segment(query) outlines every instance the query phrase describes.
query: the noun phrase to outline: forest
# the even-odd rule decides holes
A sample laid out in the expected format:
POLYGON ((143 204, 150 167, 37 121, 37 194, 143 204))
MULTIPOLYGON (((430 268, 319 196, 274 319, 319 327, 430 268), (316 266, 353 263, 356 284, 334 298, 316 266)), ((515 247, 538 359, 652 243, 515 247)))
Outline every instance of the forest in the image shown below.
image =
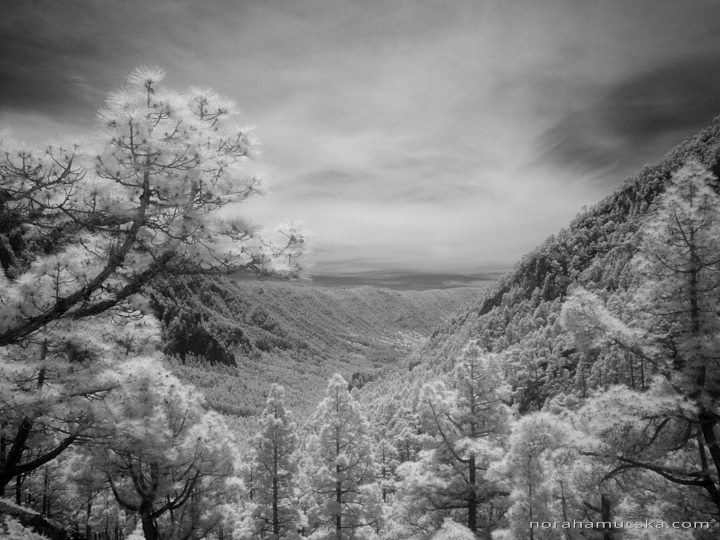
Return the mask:
POLYGON ((645 539, 718 538, 720 522, 720 122, 716 122, 641 171, 518 262, 511 271, 487 287, 439 291, 335 290, 299 286, 306 246, 304 231, 292 225, 265 230, 223 211, 262 190, 252 167, 257 145, 251 132, 236 128, 234 105, 206 88, 175 92, 162 86, 162 71, 138 68, 100 111, 101 128, 90 140, 35 149, 0 140, 0 537, 14 539, 329 539, 645 539), (240 271, 262 280, 241 283, 231 278, 240 271))

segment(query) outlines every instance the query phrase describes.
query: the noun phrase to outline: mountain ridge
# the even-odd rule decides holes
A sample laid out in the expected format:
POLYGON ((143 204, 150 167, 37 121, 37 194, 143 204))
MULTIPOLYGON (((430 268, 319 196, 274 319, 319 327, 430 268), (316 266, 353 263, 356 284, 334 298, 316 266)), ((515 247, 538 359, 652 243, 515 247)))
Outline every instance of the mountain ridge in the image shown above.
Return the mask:
MULTIPOLYGON (((469 341, 475 341, 488 352, 507 354, 506 375, 511 382, 514 398, 521 411, 540 410, 549 398, 569 391, 583 366, 583 360, 574 349, 572 341, 562 330, 559 319, 561 305, 568 291, 576 286, 611 292, 620 290, 628 276, 627 265, 637 251, 640 226, 652 210, 653 203, 669 183, 674 173, 691 158, 696 158, 717 177, 720 172, 720 116, 711 125, 680 143, 655 165, 647 165, 602 200, 578 214, 567 227, 552 235, 520 259, 511 270, 485 291, 467 308, 440 325, 432 334, 424 347, 395 370, 391 367, 386 374, 387 382, 377 381, 365 390, 372 396, 387 394, 399 386, 404 402, 417 400, 418 387, 425 381, 442 376, 453 368, 454 360, 469 341), (414 390, 408 390, 408 378, 414 379, 414 390)), ((716 182, 715 189, 720 192, 720 182, 716 182)))

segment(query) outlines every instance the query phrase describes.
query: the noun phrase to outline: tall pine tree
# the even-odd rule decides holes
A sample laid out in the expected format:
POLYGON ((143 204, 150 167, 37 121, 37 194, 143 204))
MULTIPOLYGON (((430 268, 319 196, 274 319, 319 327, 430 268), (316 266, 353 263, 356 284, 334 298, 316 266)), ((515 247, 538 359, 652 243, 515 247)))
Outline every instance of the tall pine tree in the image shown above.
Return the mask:
POLYGON ((499 501, 508 493, 483 475, 491 463, 501 458, 503 441, 509 419, 509 410, 502 400, 502 377, 494 360, 483 353, 478 345, 471 343, 464 350, 447 384, 437 383, 424 387, 420 407, 427 432, 434 438, 429 449, 421 453, 421 460, 416 463, 406 463, 399 468, 399 474, 404 477, 400 489, 409 513, 416 516, 414 521, 420 525, 422 521, 431 521, 427 526, 438 526, 444 516, 457 515, 457 519, 462 519, 473 533, 491 528, 498 517, 497 510, 505 504, 499 501))
POLYGON ((308 442, 306 450, 306 502, 311 538, 340 540, 371 537, 379 527, 380 517, 380 491, 377 481, 377 468, 373 451, 373 444, 368 425, 357 402, 350 394, 347 383, 341 375, 335 374, 329 381, 325 398, 318 406, 314 420, 314 433, 308 442))
POLYGON ((563 325, 574 333, 579 347, 595 347, 609 341, 639 358, 643 371, 661 375, 641 391, 613 389, 590 400, 583 409, 590 419, 581 424, 600 443, 586 453, 605 461, 609 468, 608 479, 640 470, 655 473, 667 481, 704 495, 705 501, 697 510, 700 516, 720 517, 720 418, 717 414, 720 394, 720 262, 720 204, 717 181, 701 163, 692 159, 676 173, 671 184, 644 225, 639 251, 633 262, 637 278, 635 294, 621 318, 610 312, 596 296, 586 291, 576 291, 563 308, 563 325), (597 417, 597 407, 610 408, 608 415, 597 417))
POLYGON ((254 506, 253 515, 255 526, 255 533, 261 537, 276 539, 297 537, 297 529, 300 520, 296 497, 296 481, 297 465, 294 454, 297 447, 296 425, 289 411, 285 409, 283 387, 275 384, 271 387, 264 410, 259 421, 259 431, 252 443, 252 489, 254 506))

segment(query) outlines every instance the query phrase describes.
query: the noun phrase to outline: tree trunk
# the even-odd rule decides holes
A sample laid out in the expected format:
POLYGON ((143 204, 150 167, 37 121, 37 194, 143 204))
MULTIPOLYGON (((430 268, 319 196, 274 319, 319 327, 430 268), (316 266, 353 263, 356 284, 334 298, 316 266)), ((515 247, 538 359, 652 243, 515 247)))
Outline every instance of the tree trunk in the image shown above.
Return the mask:
MULTIPOLYGON (((342 482, 340 479, 341 470, 339 465, 336 465, 336 481, 335 486, 336 504, 337 504, 335 520, 336 536, 336 540, 342 540, 342 518, 341 514, 342 494, 342 482)), ((336 426, 335 430, 336 460, 340 453, 340 428, 336 426)), ((339 403, 339 399, 336 391, 336 403, 339 403)))
POLYGON ((106 494, 105 501, 105 508, 106 506, 105 515, 105 523, 104 530, 105 538, 108 539, 109 537, 109 503, 106 494))
MULTIPOLYGON (((601 521, 606 522, 612 523, 612 510, 611 506, 610 501, 607 496, 603 493, 601 496, 601 521)), ((615 537, 612 525, 610 526, 612 527, 603 529, 603 540, 611 540, 615 537)))
POLYGON ((3 460, 0 464, 3 468, 0 468, 0 494, 3 494, 5 487, 21 472, 16 469, 20 463, 25 447, 26 442, 30 434, 33 424, 29 418, 25 417, 21 421, 14 438, 6 455, 3 456, 3 460))
POLYGON ((272 494, 272 513, 273 531, 274 539, 278 539, 280 534, 280 528, 278 506, 278 464, 277 445, 277 441, 274 441, 273 454, 273 465, 272 494))
POLYGON ((141 520, 143 532, 146 540, 159 540, 159 534, 154 520, 151 515, 151 509, 143 509, 140 513, 141 520))
POLYGON ((49 516, 50 511, 49 494, 49 472, 48 467, 45 467, 44 472, 43 480, 43 484, 42 507, 41 514, 45 516, 49 516))
MULTIPOLYGON (((5 469, 7 446, 7 442, 4 434, 7 426, 7 422, 3 421, 0 425, 0 475, 5 469)), ((5 495, 5 485, 0 481, 0 498, 3 498, 5 495)))
MULTIPOLYGON (((529 477, 528 482, 528 513, 530 526, 529 531, 530 540, 534 540, 534 529, 532 526, 533 519, 532 492, 532 482, 529 477)), ((530 466, 530 461, 529 463, 528 470, 530 466)))
MULTIPOLYGON (((24 416, 18 427, 9 449, 7 447, 9 441, 3 436, 0 440, 0 497, 4 496, 5 488, 14 477, 18 477, 23 474, 27 474, 54 459, 76 440, 77 435, 68 436, 52 449, 28 462, 21 464, 22 456, 26 448, 26 443, 31 434, 34 424, 34 419, 24 416)), ((39 370, 36 388, 39 390, 43 388, 47 369, 43 367, 39 370)), ((47 342, 42 348, 41 359, 45 359, 47 352, 47 342)), ((7 426, 4 421, 3 426, 7 426)))
MULTIPOLYGON (((561 502, 562 514, 563 522, 568 523, 569 521, 567 511, 567 502, 564 491, 564 483, 561 479, 560 483, 561 493, 561 502)), ((564 529, 564 536, 566 540, 570 540, 570 533, 569 529, 564 529)))
MULTIPOLYGON (((720 475, 720 451, 719 442, 715 433, 716 420, 713 412, 709 411, 702 405, 698 416, 703 440, 710 453, 710 457, 714 465, 716 474, 720 475)), ((720 514, 720 493, 716 481, 713 480, 711 475, 708 475, 708 484, 706 489, 720 514)))
POLYGON ((88 497, 86 508, 86 515, 85 534, 86 538, 90 538, 91 530, 90 522, 92 507, 92 493, 88 497))
POLYGON ((477 533, 477 509, 476 486, 476 471, 475 456, 473 455, 469 460, 468 466, 469 468, 469 477, 468 479, 470 492, 469 495, 467 508, 468 510, 467 523, 468 521, 468 527, 473 533, 477 533))
POLYGON ((386 449, 383 441, 382 450, 382 456, 381 454, 382 462, 381 473, 382 481, 381 485, 382 495, 382 499, 384 503, 387 502, 386 479, 387 472, 386 467, 386 449))
POLYGON ((336 509, 335 523, 336 533, 336 540, 342 540, 342 518, 341 514, 342 494, 342 483, 339 479, 340 473, 340 467, 336 465, 336 473, 338 477, 336 480, 336 484, 335 491, 337 508, 336 509))
POLYGON ((23 479, 22 475, 17 475, 15 478, 15 503, 18 505, 22 505, 22 489, 23 479))

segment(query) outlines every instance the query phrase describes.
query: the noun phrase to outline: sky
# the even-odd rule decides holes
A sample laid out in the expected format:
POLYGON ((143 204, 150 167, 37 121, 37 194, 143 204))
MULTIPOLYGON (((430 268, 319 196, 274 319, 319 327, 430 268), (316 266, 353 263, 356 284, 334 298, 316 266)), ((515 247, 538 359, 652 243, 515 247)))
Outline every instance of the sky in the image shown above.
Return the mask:
POLYGON ((657 161, 677 143, 711 122, 720 112, 720 5, 716 1, 612 0, 593 2, 577 0, 433 0, 232 0, 176 1, 37 0, 4 4, 0 25, 0 130, 35 145, 59 136, 85 135, 97 127, 96 113, 108 92, 120 87, 134 67, 157 64, 167 72, 166 84, 178 90, 194 85, 208 86, 239 104, 241 124, 251 125, 263 148, 259 164, 269 193, 232 210, 268 227, 280 222, 302 223, 311 240, 310 273, 319 276, 401 275, 424 274, 482 276, 511 266, 523 254, 566 225, 583 206, 597 202, 646 163, 657 161))

